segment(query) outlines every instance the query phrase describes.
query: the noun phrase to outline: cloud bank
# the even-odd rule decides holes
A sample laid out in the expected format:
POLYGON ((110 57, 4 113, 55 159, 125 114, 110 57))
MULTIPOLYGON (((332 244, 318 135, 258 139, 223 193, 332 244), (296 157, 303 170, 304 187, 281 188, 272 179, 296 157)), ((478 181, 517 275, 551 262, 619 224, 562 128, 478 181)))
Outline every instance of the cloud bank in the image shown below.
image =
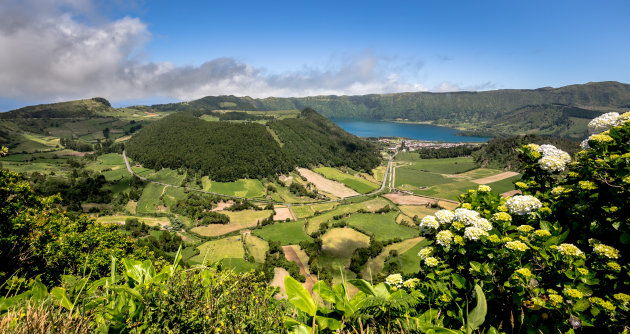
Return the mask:
MULTIPOLYGON (((333 69, 307 68, 281 73, 269 73, 263 68, 258 68, 229 57, 210 60, 199 66, 179 66, 173 63, 142 61, 143 45, 152 38, 147 25, 136 18, 126 17, 110 22, 99 17, 91 0, 4 0, 0 7, 0 56, 0 99, 43 100, 64 100, 97 96, 105 97, 113 101, 166 97, 182 100, 194 99, 209 95, 232 95, 259 97, 277 96, 350 95, 428 90, 423 84, 401 80, 399 73, 404 70, 418 71, 422 64, 414 64, 414 69, 404 69, 391 65, 392 59, 367 53, 338 63, 333 69)), ((433 89, 439 91, 459 90, 458 86, 446 82, 433 89)))

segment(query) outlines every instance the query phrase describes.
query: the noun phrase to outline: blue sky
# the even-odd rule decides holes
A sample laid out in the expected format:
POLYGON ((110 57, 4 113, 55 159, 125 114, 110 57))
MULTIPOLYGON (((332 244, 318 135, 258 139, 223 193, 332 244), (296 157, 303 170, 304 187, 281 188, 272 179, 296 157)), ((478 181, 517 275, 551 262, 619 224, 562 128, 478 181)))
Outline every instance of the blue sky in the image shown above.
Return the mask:
POLYGON ((442 91, 553 87, 586 82, 611 80, 630 83, 630 65, 627 60, 630 49, 629 1, 390 1, 386 2, 310 1, 183 1, 25 0, 4 0, 0 6, 0 49, 5 50, 0 55, 0 110, 36 103, 102 96, 119 106, 130 104, 188 100, 210 95, 267 96, 347 95, 409 91, 442 91))

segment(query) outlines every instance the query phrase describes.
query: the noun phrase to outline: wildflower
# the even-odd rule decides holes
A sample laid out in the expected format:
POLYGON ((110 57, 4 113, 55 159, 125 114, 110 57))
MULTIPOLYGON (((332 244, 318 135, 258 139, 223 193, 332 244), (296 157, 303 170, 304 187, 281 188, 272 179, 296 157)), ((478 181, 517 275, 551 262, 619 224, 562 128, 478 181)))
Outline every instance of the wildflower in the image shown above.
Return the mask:
POLYGON ((569 297, 577 299, 579 299, 583 298, 583 293, 576 289, 570 288, 569 289, 565 289, 564 294, 569 297))
POLYGON ((559 295, 555 294, 550 294, 549 296, 549 300, 553 302, 555 304, 559 304, 563 302, 563 297, 559 295))
POLYGON ((433 247, 424 247, 419 251, 418 256, 422 259, 424 259, 432 255, 434 250, 433 247))
MULTIPOLYGON (((470 225, 481 216, 478 212, 465 208, 459 208, 455 210, 454 215, 455 220, 463 223, 467 225, 470 225)), ((467 204, 469 203, 464 203, 467 204)))
POLYGON ((533 275, 529 269, 527 268, 520 268, 516 270, 515 269, 515 274, 518 274, 522 276, 526 279, 528 279, 533 276, 533 275))
POLYGON ((496 221, 507 222, 508 222, 512 221, 512 218, 508 213, 504 212, 498 212, 493 215, 492 219, 496 221))
POLYGON ((526 244, 520 241, 517 240, 515 241, 506 242, 505 247, 511 250, 513 250, 523 252, 527 251, 530 248, 526 244))
POLYGON ((440 210, 434 213, 437 220, 440 224, 444 224, 452 222, 455 216, 453 212, 449 210, 440 210))
POLYGON ((522 215, 528 214, 542 207, 542 203, 538 199, 532 196, 528 195, 518 195, 512 197, 507 200, 505 204, 511 214, 522 215))
POLYGON ((491 187, 486 185, 479 185, 478 187, 478 191, 481 192, 489 192, 491 191, 491 187))
POLYGON ((515 183, 515 186, 521 189, 527 189, 528 187, 528 185, 526 183, 519 181, 515 183))
POLYGON ((436 220, 434 216, 428 215, 424 217, 423 217, 419 225, 420 229, 425 230, 431 230, 438 229, 440 225, 438 221, 436 220))
POLYGON ((582 256, 583 252, 578 248, 575 245, 566 243, 563 243, 557 246, 557 250, 563 255, 568 256, 582 256))
POLYGON ((393 287, 401 287, 403 283, 402 277, 401 274, 397 273, 398 274, 392 274, 388 276, 385 280, 385 282, 389 285, 393 287))
POLYGON ((437 243, 442 246, 446 247, 450 246, 451 242, 453 238, 453 234, 452 232, 448 230, 443 230, 445 231, 440 231, 436 236, 437 243))
POLYGON ((621 270, 621 266, 616 262, 608 262, 607 265, 610 268, 614 271, 619 271, 621 270))
POLYGON ((619 118, 620 114, 615 112, 611 112, 602 115, 590 121, 588 125, 589 132, 592 134, 597 134, 605 131, 609 129, 616 124, 619 118))
POLYGON ((415 288, 418 284, 419 283, 419 279, 417 278, 412 278, 407 280, 406 279, 403 283, 403 286, 406 288, 411 289, 415 288))
POLYGON ((529 225, 521 225, 517 227, 517 229, 518 231, 524 233, 528 233, 534 230, 534 227, 533 227, 529 225))
POLYGON ((434 267, 438 265, 439 263, 438 259, 437 259, 434 257, 428 257, 424 259, 425 265, 429 267, 434 267))
POLYGON ((475 227, 467 227, 464 232, 464 235, 466 239, 473 240, 478 240, 482 236, 488 236, 488 233, 482 229, 475 227))
POLYGON ((630 303, 630 295, 628 295, 624 293, 617 293, 613 295, 614 298, 620 302, 625 305, 625 304, 630 303))
POLYGON ((458 235, 455 235, 453 239, 453 240, 456 244, 463 245, 461 246, 465 245, 465 239, 458 235))
POLYGON ((472 210, 472 205, 469 203, 463 203, 461 206, 462 208, 470 210, 471 208, 472 210))
POLYGON ((617 259, 619 256, 619 251, 613 247, 606 245, 602 244, 598 244, 593 247, 594 250, 598 255, 607 257, 611 259, 617 259))
POLYGON ((611 142, 615 140, 610 136, 607 134, 593 134, 595 135, 591 135, 588 139, 589 143, 591 141, 599 142, 600 143, 611 142))
POLYGON ((539 229, 533 232, 534 236, 541 238, 546 237, 552 236, 550 232, 546 230, 539 229))
POLYGON ((584 268, 577 268, 577 271, 582 275, 588 275, 589 271, 588 269, 584 268))

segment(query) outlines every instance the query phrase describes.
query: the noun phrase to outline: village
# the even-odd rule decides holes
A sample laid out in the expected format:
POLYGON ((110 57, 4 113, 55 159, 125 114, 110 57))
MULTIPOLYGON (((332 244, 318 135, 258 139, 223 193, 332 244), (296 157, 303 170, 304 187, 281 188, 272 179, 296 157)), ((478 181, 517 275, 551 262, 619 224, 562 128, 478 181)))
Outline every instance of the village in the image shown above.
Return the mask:
POLYGON ((392 151, 400 151, 404 152, 409 151, 416 151, 422 149, 430 149, 447 148, 461 146, 481 145, 483 143, 457 142, 450 142, 430 141, 416 140, 404 138, 379 138, 378 141, 382 143, 386 143, 388 145, 387 150, 392 151))

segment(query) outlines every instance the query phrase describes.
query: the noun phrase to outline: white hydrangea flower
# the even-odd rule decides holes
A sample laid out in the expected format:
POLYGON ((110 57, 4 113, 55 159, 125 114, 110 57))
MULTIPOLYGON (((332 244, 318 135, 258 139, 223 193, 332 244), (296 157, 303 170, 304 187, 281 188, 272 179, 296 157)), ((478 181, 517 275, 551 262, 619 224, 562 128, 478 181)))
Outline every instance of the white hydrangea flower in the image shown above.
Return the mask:
POLYGON ((619 251, 613 247, 606 245, 602 244, 598 244, 594 246, 594 250, 598 255, 607 257, 612 259, 616 259, 619 258, 619 251))
POLYGON ((437 220, 440 224, 446 224, 452 222, 455 216, 453 212, 449 210, 440 210, 434 213, 437 220))
POLYGON ((487 232, 479 228, 475 227, 467 227, 464 232, 464 236, 466 239, 473 240, 478 240, 482 236, 488 236, 487 232))
POLYGON ((418 256, 422 259, 424 259, 432 255, 434 250, 433 247, 424 247, 419 251, 418 256))
POLYGON ((424 258, 424 262, 426 266, 430 267, 434 267, 438 265, 439 264, 439 260, 434 257, 429 257, 425 259, 424 258))
POLYGON ((590 121, 588 125, 589 131, 592 134, 596 134, 608 130, 613 126, 615 126, 619 118, 620 114, 615 112, 611 112, 602 115, 590 121))
POLYGON ((536 198, 530 195, 517 195, 508 199, 505 204, 511 214, 521 215, 525 215, 537 210, 542 207, 542 203, 536 198))
POLYGON ((424 230, 425 231, 438 229, 440 225, 439 223, 434 216, 428 215, 424 217, 423 217, 419 225, 420 229, 424 230))
POLYGON ((401 274, 390 274, 385 280, 385 282, 389 285, 393 287, 401 287, 403 284, 403 280, 401 274))
POLYGON ((585 139, 581 142, 580 147, 581 145, 582 150, 586 150, 590 148, 590 145, 588 144, 589 140, 588 138, 586 139, 585 139))
POLYGON ((477 212, 473 210, 463 208, 459 208, 455 210, 454 215, 455 220, 462 222, 467 225, 471 225, 474 221, 480 218, 480 214, 477 212))
POLYGON ((563 243, 559 245, 558 245, 556 249, 562 254, 566 256, 582 256, 583 252, 578 248, 575 245, 567 243, 563 243))
POLYGON ((436 236, 436 243, 440 245, 446 247, 450 246, 451 243, 453 239, 453 234, 452 232, 448 230, 443 230, 445 231, 440 231, 436 236))
POLYGON ((492 230, 493 226, 492 225, 487 219, 483 218, 479 218, 472 222, 471 226, 474 227, 481 229, 485 231, 489 231, 492 230))
POLYGON ((489 192, 491 191, 491 187, 487 185, 479 185, 478 187, 478 191, 481 192, 489 192))
POLYGON ((564 171, 566 165, 564 161, 555 156, 543 156, 538 162, 539 166, 544 170, 551 172, 559 172, 564 171))

